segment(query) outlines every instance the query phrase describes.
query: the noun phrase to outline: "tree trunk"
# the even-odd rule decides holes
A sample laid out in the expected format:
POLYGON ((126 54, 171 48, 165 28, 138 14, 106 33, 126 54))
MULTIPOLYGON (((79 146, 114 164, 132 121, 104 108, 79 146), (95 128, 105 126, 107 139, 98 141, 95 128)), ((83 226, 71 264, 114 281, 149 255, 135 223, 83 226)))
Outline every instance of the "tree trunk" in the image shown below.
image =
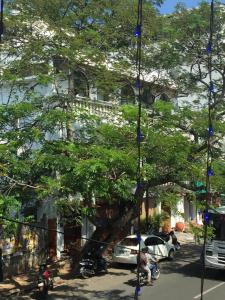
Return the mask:
POLYGON ((131 221, 137 217, 137 209, 135 205, 129 209, 130 210, 126 212, 119 217, 113 222, 108 223, 106 226, 101 226, 97 227, 90 240, 88 240, 83 248, 81 253, 81 257, 82 257, 86 256, 88 252, 98 251, 101 253, 105 252, 105 250, 111 250, 114 244, 124 237, 128 234, 130 233, 131 223, 131 221))

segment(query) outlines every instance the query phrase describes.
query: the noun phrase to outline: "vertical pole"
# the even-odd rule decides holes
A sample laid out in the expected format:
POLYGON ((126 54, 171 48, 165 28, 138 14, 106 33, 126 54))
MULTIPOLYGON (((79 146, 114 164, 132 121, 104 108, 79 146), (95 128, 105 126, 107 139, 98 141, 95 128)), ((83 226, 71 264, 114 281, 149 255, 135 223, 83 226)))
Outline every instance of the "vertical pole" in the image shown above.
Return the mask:
POLYGON ((140 270, 140 262, 141 240, 141 232, 140 228, 141 222, 140 216, 141 217, 142 194, 142 182, 141 167, 142 163, 141 154, 141 143, 142 139, 141 126, 141 115, 142 111, 141 98, 141 58, 142 36, 142 0, 138 0, 138 10, 137 23, 135 33, 136 38, 137 36, 137 41, 136 64, 136 72, 137 70, 136 86, 138 90, 138 106, 137 129, 137 152, 138 156, 137 169, 137 186, 136 197, 137 201, 138 219, 138 223, 137 236, 138 242, 139 248, 138 246, 137 265, 137 283, 135 293, 135 299, 137 299, 141 292, 140 281, 140 276, 139 278, 140 270))
POLYGON ((3 28, 3 10, 4 2, 5 1, 1 0, 0 9, 1 9, 0 12, 0 44, 2 40, 3 28))
POLYGON ((3 282, 3 263, 2 252, 2 248, 0 248, 0 282, 3 282))
POLYGON ((203 300, 204 290, 205 268, 206 268, 205 263, 205 255, 206 245, 208 233, 208 213, 209 205, 211 201, 211 186, 210 177, 213 175, 212 166, 211 139, 213 134, 212 119, 211 108, 212 110, 212 101, 215 97, 213 84, 212 71, 212 59, 213 55, 212 52, 213 46, 213 42, 214 8, 214 2, 215 1, 211 0, 210 13, 210 26, 209 39, 207 47, 208 59, 209 86, 208 91, 208 125, 207 148, 207 152, 206 175, 206 197, 205 201, 204 224, 204 239, 202 253, 202 263, 201 286, 201 296, 200 300, 203 300))

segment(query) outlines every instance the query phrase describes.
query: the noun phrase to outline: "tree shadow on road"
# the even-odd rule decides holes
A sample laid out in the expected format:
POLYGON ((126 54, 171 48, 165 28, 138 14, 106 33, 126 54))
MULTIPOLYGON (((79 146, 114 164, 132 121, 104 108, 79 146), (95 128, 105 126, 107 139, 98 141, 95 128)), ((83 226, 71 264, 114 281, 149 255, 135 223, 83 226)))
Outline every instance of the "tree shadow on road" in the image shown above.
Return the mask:
MULTIPOLYGON (((108 268, 108 272, 107 273, 103 272, 98 273, 98 274, 94 276, 96 276, 100 277, 101 276, 105 276, 109 275, 118 276, 124 275, 125 276, 135 268, 134 266, 127 266, 113 265, 112 267, 108 268)), ((77 278, 78 279, 82 279, 81 274, 80 276, 79 272, 74 273, 72 272, 64 275, 60 275, 60 278, 63 280, 68 280, 77 278)))
POLYGON ((66 299, 70 300, 74 299, 85 300, 97 299, 112 300, 119 300, 117 299, 129 300, 134 299, 134 295, 124 295, 125 291, 126 290, 118 289, 114 289, 105 291, 93 290, 89 290, 83 286, 77 285, 77 287, 71 291, 71 287, 61 285, 61 286, 56 287, 49 297, 48 300, 52 300, 56 298, 54 297, 58 297, 61 299, 66 299))
POLYGON ((119 272, 117 272, 109 270, 107 274, 109 275, 118 276, 124 275, 125 277, 127 274, 127 272, 123 272, 122 270, 119 272))
MULTIPOLYGON (((185 244, 187 245, 182 245, 182 249, 177 254, 174 260, 169 262, 162 263, 161 266, 161 273, 164 274, 169 274, 176 273, 183 274, 183 276, 201 278, 202 274, 203 267, 201 259, 200 260, 202 250, 202 246, 197 245, 193 244, 185 244)), ((225 270, 207 269, 205 271, 204 278, 207 279, 211 279, 221 281, 225 281, 225 270)))
MULTIPOLYGON (((76 287, 72 287, 67 284, 63 284, 59 286, 56 286, 49 294, 45 300, 63 299, 67 300, 71 300, 75 299, 84 300, 100 299, 109 300, 120 300, 118 299, 129 300, 134 299, 134 294, 130 293, 130 296, 125 290, 121 289, 116 289, 101 291, 97 289, 93 290, 88 289, 88 284, 76 283, 76 287)), ((43 300, 42 296, 39 292, 38 290, 34 290, 30 295, 29 299, 42 300, 43 300)))

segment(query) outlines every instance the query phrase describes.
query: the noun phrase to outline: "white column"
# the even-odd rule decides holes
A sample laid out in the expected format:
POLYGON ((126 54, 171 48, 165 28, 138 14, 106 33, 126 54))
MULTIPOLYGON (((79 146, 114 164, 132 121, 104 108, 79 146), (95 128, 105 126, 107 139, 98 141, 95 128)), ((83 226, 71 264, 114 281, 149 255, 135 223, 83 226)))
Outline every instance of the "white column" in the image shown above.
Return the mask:
POLYGON ((171 228, 175 228, 176 224, 176 212, 173 210, 171 210, 171 228))
POLYGON ((56 248, 57 256, 59 259, 61 255, 61 251, 65 250, 64 249, 64 229, 63 225, 60 224, 60 221, 58 217, 57 218, 57 227, 56 244, 56 248), (61 232, 63 233, 60 233, 61 232))
POLYGON ((81 246, 84 246, 88 238, 89 239, 91 237, 96 228, 96 226, 95 226, 89 221, 87 217, 85 217, 84 216, 82 224, 83 223, 81 230, 81 246))
POLYGON ((161 202, 159 202, 156 207, 155 212, 156 210, 156 214, 161 214, 161 202))
POLYGON ((184 219, 181 214, 184 214, 184 202, 185 200, 183 196, 181 194, 181 197, 178 203, 177 202, 177 206, 176 210, 171 210, 171 228, 175 228, 177 222, 184 222, 184 219))

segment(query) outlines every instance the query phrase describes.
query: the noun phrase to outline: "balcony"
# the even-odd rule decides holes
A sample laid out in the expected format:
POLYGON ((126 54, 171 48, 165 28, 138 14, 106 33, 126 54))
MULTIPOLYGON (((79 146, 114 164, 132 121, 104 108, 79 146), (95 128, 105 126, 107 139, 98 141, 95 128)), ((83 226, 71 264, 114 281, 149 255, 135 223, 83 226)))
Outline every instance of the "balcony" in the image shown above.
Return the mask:
POLYGON ((119 103, 115 101, 116 102, 109 102, 97 100, 90 100, 92 99, 85 97, 77 96, 71 100, 73 100, 74 107, 91 115, 96 115, 102 117, 111 117, 116 113, 118 113, 119 103))

